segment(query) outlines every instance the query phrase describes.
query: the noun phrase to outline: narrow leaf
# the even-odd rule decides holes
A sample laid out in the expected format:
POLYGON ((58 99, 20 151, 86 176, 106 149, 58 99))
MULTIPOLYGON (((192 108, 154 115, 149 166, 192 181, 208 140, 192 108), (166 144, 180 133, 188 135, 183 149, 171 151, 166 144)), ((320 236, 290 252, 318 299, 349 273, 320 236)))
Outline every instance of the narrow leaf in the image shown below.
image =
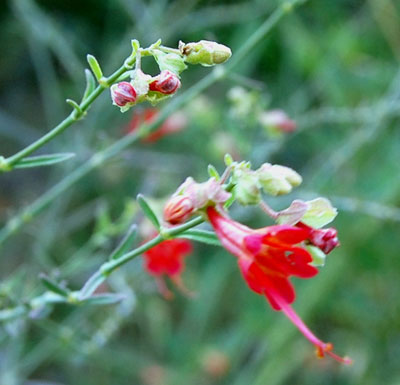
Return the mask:
POLYGON ((204 230, 194 229, 190 229, 178 235, 179 238, 183 238, 199 242, 215 246, 221 246, 221 244, 218 238, 214 232, 204 230))
POLYGON ((137 230, 137 225, 135 224, 133 225, 132 225, 127 233, 118 245, 111 254, 110 256, 110 260, 117 259, 128 251, 132 246, 136 236, 137 230))
POLYGON ((86 100, 89 95, 93 92, 96 86, 95 80, 90 70, 89 69, 85 69, 86 85, 85 91, 83 96, 82 101, 86 100))
POLYGON ((208 173, 211 178, 216 178, 214 179, 218 181, 220 180, 220 176, 218 172, 214 166, 210 164, 208 166, 208 173))
POLYGON ((158 219, 156 215, 147 202, 143 195, 139 194, 137 197, 137 201, 143 212, 146 216, 152 223, 157 229, 160 229, 160 224, 158 219))
POLYGON ((94 56, 89 54, 88 56, 87 54, 87 60, 90 67, 98 82, 100 79, 102 79, 103 75, 100 65, 97 60, 94 56))
POLYGON ((121 302, 124 298, 125 300, 126 296, 122 294, 106 293, 104 294, 97 294, 92 296, 85 299, 80 302, 81 304, 96 305, 104 305, 115 304, 121 302))
POLYGON ((65 161, 75 156, 75 153, 59 153, 55 154, 43 155, 37 156, 24 158, 14 165, 15 168, 30 168, 37 167, 48 166, 65 161))
POLYGON ((68 297, 69 293, 69 290, 64 288, 60 285, 51 279, 46 275, 42 273, 39 277, 42 283, 46 288, 52 292, 56 293, 65 297, 68 297))

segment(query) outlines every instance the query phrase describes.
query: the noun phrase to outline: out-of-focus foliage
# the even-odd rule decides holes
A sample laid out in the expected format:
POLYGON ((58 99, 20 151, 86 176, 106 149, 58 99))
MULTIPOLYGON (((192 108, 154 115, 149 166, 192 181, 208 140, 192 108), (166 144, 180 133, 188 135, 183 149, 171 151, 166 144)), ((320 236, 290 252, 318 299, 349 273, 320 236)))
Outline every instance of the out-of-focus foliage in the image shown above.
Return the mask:
MULTIPOLYGON (((394 385, 399 383, 398 357, 400 352, 400 310, 397 296, 400 291, 399 227, 400 217, 400 113, 400 8, 395 0, 346 1, 310 0, 284 19, 229 77, 189 104, 184 110, 189 122, 185 130, 153 143, 140 143, 76 185, 6 243, 0 254, 0 309, 22 302, 43 291, 37 275, 43 271, 78 288, 106 257, 134 220, 142 220, 133 198, 139 193, 161 199, 172 193, 187 175, 205 180, 208 162, 223 169, 223 154, 228 151, 238 159, 250 159, 256 167, 266 161, 290 166, 303 176, 303 185, 289 196, 307 200, 320 195, 329 197, 341 212, 335 222, 343 246, 331 254, 320 274, 314 280, 297 282, 298 298, 295 307, 322 339, 336 342, 336 351, 350 355, 356 361, 352 367, 341 367, 329 360, 316 360, 308 343, 282 315, 271 310, 263 299, 249 291, 239 274, 234 258, 222 249, 197 244, 194 255, 188 258, 184 281, 198 296, 194 299, 179 297, 168 303, 158 295, 153 279, 145 274, 138 258, 111 277, 104 289, 122 292, 128 297, 122 303, 103 308, 56 306, 49 316, 38 311, 29 318, 0 325, 0 383, 10 385, 66 384, 85 385, 119 384, 168 385, 185 384, 276 385, 281 384, 394 385), (296 132, 272 139, 250 111, 267 108, 283 109, 299 124, 296 132), (240 85, 255 94, 248 116, 238 118, 227 95, 230 88, 240 85)), ((83 90, 86 53, 95 53, 107 73, 113 71, 129 52, 129 39, 137 38, 146 46, 161 37, 168 45, 211 38, 230 46, 234 52, 280 3, 276 1, 122 0, 50 1, 11 0, 0 5, 0 33, 3 48, 0 57, 0 154, 8 156, 49 130, 68 113, 67 97, 77 97, 83 90)), ((48 146, 46 152, 76 152, 76 158, 50 168, 21 170, 0 177, 0 218, 3 222, 19 208, 34 200, 92 154, 124 135, 133 113, 122 114, 111 105, 109 95, 102 95, 84 119, 48 146)), ((268 223, 262 212, 233 206, 232 215, 253 226, 268 223)), ((182 75, 183 91, 206 75, 207 69, 194 67, 182 75)), ((272 198, 267 201, 277 210, 289 205, 290 199, 272 198)))

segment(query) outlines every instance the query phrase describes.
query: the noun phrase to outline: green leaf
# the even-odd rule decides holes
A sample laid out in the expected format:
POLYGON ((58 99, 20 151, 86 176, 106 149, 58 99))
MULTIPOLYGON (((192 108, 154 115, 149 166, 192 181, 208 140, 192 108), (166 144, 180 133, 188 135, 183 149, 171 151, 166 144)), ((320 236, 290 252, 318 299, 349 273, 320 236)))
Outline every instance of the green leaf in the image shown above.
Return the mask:
POLYGON ((135 224, 131 226, 129 230, 125 236, 111 254, 110 256, 110 260, 117 259, 128 251, 132 246, 136 236, 137 230, 137 225, 135 224))
POLYGON ((178 235, 178 238, 183 238, 215 246, 221 246, 221 244, 218 238, 214 232, 204 230, 196 229, 189 229, 191 230, 187 230, 182 233, 178 235))
POLYGON ((337 214, 337 209, 333 207, 328 199, 322 198, 317 198, 313 200, 306 202, 309 206, 301 221, 307 225, 316 228, 320 228, 324 226, 333 221, 337 214))
POLYGON ((227 167, 232 165, 234 162, 233 158, 232 157, 228 152, 227 154, 225 154, 224 158, 224 162, 227 167))
POLYGON ((218 172, 214 166, 210 164, 208 166, 208 173, 211 178, 216 178, 214 179, 218 181, 220 180, 220 176, 218 172))
POLYGON ((321 267, 325 265, 326 255, 322 250, 317 247, 313 246, 306 246, 307 251, 308 250, 312 257, 314 266, 321 267))
POLYGON ((30 168, 37 167, 48 166, 65 161, 75 156, 75 153, 56 153, 58 154, 43 155, 31 157, 27 157, 21 160, 13 166, 16 168, 30 168))
POLYGON ((85 69, 86 86, 85 91, 83 96, 82 101, 86 100, 89 95, 93 92, 96 86, 95 80, 92 73, 89 69, 85 69))
POLYGON ((65 297, 68 297, 69 293, 70 293, 69 290, 64 288, 60 285, 51 279, 46 275, 42 273, 39 277, 42 283, 46 288, 52 292, 56 293, 65 297))
POLYGON ((121 302, 124 298, 125 300, 126 296, 122 294, 106 293, 104 294, 96 294, 92 296, 80 301, 81 304, 96 305, 100 306, 101 305, 106 305, 115 304, 121 302))
POLYGON ((137 201, 142 210, 145 215, 152 223, 157 229, 160 229, 160 223, 156 215, 149 205, 146 200, 142 194, 137 195, 137 201))
POLYGON ((98 82, 99 81, 103 78, 103 73, 101 69, 100 65, 97 60, 93 55, 88 54, 87 56, 87 60, 90 67, 98 82))

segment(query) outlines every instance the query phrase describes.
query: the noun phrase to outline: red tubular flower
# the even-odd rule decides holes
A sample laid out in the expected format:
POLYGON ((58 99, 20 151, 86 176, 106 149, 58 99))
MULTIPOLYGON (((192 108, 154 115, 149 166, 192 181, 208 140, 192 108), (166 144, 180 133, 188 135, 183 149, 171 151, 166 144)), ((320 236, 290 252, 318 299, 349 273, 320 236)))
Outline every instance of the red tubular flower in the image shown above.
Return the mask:
MULTIPOLYGON (((163 124, 154 132, 147 136, 143 141, 150 142, 155 142, 163 137, 180 131, 186 126, 187 122, 187 118, 183 113, 178 111, 165 120, 163 124)), ((158 109, 154 108, 147 108, 143 110, 134 113, 133 117, 127 129, 128 133, 132 133, 136 131, 141 124, 146 123, 150 123, 156 119, 159 113, 158 109)))
POLYGON ((135 88, 128 82, 119 82, 121 83, 114 84, 111 88, 111 96, 113 101, 117 106, 122 107, 129 103, 135 103, 137 95, 135 88))
POLYGON ((157 79, 149 84, 149 89, 152 91, 156 91, 166 95, 169 95, 175 93, 181 85, 181 83, 178 76, 172 72, 167 70, 163 70, 156 78, 157 79))
POLYGON ((148 250, 144 253, 145 267, 149 274, 155 277, 160 291, 163 296, 168 299, 172 297, 172 293, 168 289, 162 277, 166 275, 170 277, 172 281, 180 291, 187 295, 191 295, 192 293, 186 289, 181 279, 181 274, 185 268, 184 259, 186 256, 192 252, 192 246, 190 241, 183 239, 172 239, 170 240, 166 240, 148 250))
POLYGON ((311 278, 319 272, 311 263, 313 259, 306 249, 299 245, 310 237, 310 229, 285 225, 279 225, 266 227, 259 229, 252 229, 230 219, 226 214, 222 214, 213 207, 208 207, 207 212, 208 218, 223 246, 230 252, 238 258, 239 267, 249 287, 258 294, 265 296, 274 310, 280 310, 287 316, 309 341, 316 346, 318 356, 323 357, 326 353, 338 361, 347 364, 351 363, 351 359, 339 357, 331 351, 333 347, 331 343, 325 343, 317 338, 308 328, 290 305, 295 299, 295 292, 289 278, 295 276, 301 278, 311 278))

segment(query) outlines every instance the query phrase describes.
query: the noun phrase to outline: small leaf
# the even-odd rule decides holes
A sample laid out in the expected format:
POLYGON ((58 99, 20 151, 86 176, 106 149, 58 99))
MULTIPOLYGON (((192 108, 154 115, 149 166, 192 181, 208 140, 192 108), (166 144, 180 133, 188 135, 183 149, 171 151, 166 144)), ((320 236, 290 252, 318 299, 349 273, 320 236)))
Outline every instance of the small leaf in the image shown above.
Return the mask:
POLYGON ((299 200, 294 200, 288 208, 279 212, 277 220, 278 224, 282 224, 293 225, 300 221, 303 217, 307 211, 309 207, 309 203, 299 200))
POLYGON ((214 166, 210 164, 208 166, 208 173, 211 178, 216 178, 214 179, 218 181, 220 180, 220 176, 218 172, 214 166))
POLYGON ((221 246, 221 244, 218 238, 214 232, 204 230, 196 229, 189 229, 191 230, 187 230, 182 233, 178 235, 178 238, 183 238, 215 246, 221 246))
POLYGON ((318 247, 312 246, 306 246, 307 251, 308 250, 312 257, 314 266, 321 267, 325 265, 326 254, 320 249, 318 247))
POLYGON ((96 86, 95 80, 93 76, 93 75, 89 69, 85 69, 86 86, 85 91, 83 96, 82 101, 86 100, 89 95, 93 92, 96 86))
POLYGON ((316 228, 320 228, 324 226, 333 221, 337 214, 337 209, 333 207, 329 200, 324 198, 317 198, 307 202, 309 207, 301 220, 307 225, 316 228))
POLYGON ((81 304, 96 305, 106 305, 115 304, 120 302, 126 298, 126 296, 122 294, 106 293, 104 294, 96 294, 92 296, 80 301, 81 304))
POLYGON ((137 201, 142 210, 145 215, 152 223, 157 229, 160 229, 160 223, 156 215, 149 205, 146 200, 142 194, 137 195, 137 201))
POLYGON ((231 166, 234 162, 234 161, 231 155, 227 153, 228 154, 225 154, 224 158, 224 162, 227 167, 231 166))
POLYGON ((21 160, 13 166, 16 168, 30 168, 35 167, 48 166, 65 161, 75 156, 75 153, 56 153, 58 154, 43 155, 31 157, 27 157, 21 160))
POLYGON ((70 293, 68 289, 64 288, 60 285, 51 279, 46 275, 42 273, 39 277, 42 283, 46 288, 52 292, 56 293, 65 297, 68 297, 69 293, 70 293))
POLYGON ((110 260, 117 259, 128 251, 132 246, 136 236, 137 230, 137 225, 135 224, 130 227, 130 228, 126 235, 110 255, 110 260))
POLYGON ((87 56, 87 60, 90 67, 98 82, 99 81, 103 78, 103 73, 101 69, 100 65, 97 60, 93 55, 88 54, 87 56))
POLYGON ((21 305, 14 308, 8 308, 0 310, 0 321, 9 321, 27 314, 29 308, 25 306, 21 305))

